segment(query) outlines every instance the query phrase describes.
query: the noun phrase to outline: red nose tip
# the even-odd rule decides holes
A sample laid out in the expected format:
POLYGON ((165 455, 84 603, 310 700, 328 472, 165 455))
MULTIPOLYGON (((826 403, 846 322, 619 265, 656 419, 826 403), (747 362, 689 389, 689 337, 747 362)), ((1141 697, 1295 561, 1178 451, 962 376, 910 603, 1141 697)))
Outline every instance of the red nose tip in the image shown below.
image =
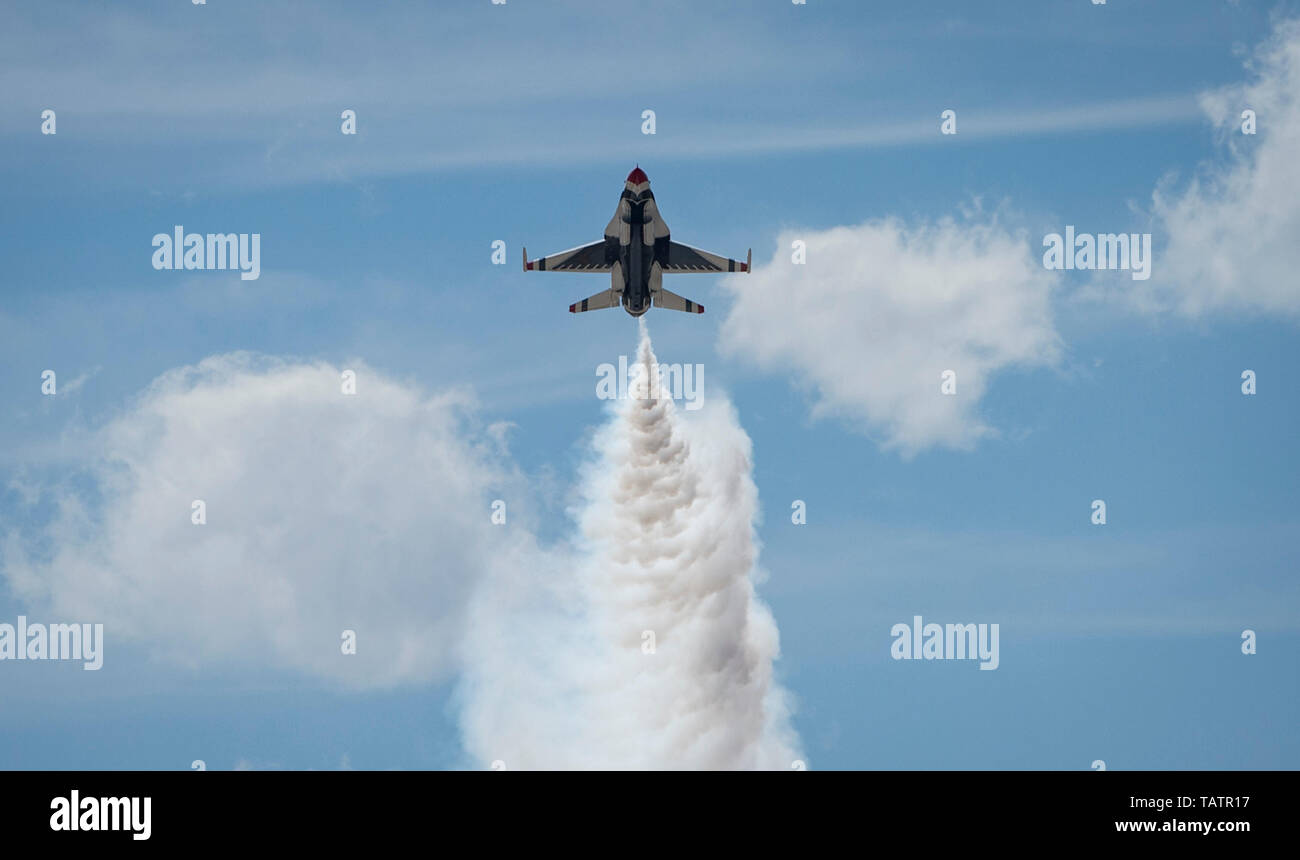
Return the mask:
POLYGON ((637 165, 627 178, 627 182, 636 185, 649 181, 647 175, 637 165))

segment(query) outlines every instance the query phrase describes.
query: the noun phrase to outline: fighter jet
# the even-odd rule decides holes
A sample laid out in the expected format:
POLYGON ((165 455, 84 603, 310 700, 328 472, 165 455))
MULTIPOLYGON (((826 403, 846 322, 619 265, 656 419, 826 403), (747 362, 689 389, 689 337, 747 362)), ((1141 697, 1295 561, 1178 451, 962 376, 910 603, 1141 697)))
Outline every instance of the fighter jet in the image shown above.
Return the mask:
POLYGON ((628 176, 615 213, 606 227, 603 240, 530 261, 524 248, 524 271, 590 272, 611 273, 611 287, 568 307, 572 313, 622 306, 629 314, 640 317, 652 306, 693 313, 704 313, 703 305, 668 291, 662 287, 663 274, 697 273, 750 272, 752 248, 743 263, 670 240, 668 227, 661 217, 647 176, 638 165, 628 176))

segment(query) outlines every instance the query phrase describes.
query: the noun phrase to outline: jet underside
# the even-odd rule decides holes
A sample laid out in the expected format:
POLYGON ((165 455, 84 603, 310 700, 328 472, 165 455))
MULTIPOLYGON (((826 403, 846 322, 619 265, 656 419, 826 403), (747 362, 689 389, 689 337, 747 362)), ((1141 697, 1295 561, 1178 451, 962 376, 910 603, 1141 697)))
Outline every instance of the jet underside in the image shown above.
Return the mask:
POLYGON ((653 306, 693 313, 703 313, 704 306, 662 288, 663 274, 749 272, 750 256, 740 262, 672 241, 668 227, 661 217, 647 177, 638 167, 629 174, 617 208, 600 241, 530 261, 524 251, 524 271, 609 272, 610 288, 569 306, 573 313, 621 306, 632 316, 641 316, 653 306))

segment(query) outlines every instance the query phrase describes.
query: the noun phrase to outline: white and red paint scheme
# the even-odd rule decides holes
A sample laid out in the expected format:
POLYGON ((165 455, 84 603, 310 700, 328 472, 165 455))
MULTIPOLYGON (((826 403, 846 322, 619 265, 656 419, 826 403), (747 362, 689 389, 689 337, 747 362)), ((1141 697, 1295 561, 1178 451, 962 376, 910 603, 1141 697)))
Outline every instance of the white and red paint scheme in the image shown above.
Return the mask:
POLYGON ((569 306, 569 311, 576 313, 622 305, 629 314, 640 317, 652 306, 693 313, 704 313, 704 306, 664 289, 662 283, 663 274, 749 272, 753 251, 741 262, 672 241, 668 227, 661 217, 647 175, 637 166, 628 176, 615 213, 608 224, 600 241, 530 261, 524 249, 524 271, 592 272, 611 273, 610 288, 569 306))

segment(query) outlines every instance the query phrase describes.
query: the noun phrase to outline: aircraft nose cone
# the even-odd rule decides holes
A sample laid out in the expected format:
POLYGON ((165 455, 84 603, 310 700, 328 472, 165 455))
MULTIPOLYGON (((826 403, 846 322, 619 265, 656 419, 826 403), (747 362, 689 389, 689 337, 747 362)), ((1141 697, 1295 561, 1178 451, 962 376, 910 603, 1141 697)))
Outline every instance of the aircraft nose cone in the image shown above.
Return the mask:
POLYGON ((629 174, 627 178, 627 182, 634 185, 637 185, 648 181, 647 175, 637 165, 629 174))

